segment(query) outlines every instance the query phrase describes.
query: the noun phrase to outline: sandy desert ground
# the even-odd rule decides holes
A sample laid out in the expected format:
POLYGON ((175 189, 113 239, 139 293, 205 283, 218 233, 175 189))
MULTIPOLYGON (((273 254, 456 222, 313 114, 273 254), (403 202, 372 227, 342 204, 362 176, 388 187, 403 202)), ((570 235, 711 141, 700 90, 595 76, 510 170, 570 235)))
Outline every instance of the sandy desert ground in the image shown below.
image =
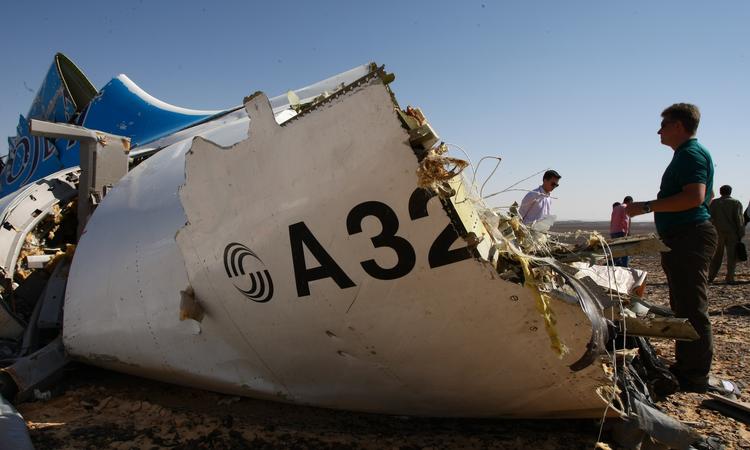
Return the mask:
MULTIPOLYGON (((593 449, 601 432, 598 420, 555 421, 510 420, 430 419, 371 415, 309 408, 228 396, 161 383, 75 364, 70 367, 49 400, 29 402, 17 406, 27 422, 36 449, 263 449, 267 448, 362 449, 441 449, 446 448, 475 449, 593 449)), ((750 395, 743 389, 750 384, 750 362, 746 353, 750 342, 750 269, 747 263, 740 263, 738 270, 739 285, 711 285, 711 316, 715 334, 716 355, 714 375, 737 382, 743 388, 742 401, 750 401, 750 395)), ((671 415, 690 424, 705 435, 718 437, 729 449, 750 448, 750 431, 746 425, 704 407, 705 394, 677 393, 659 405, 671 415)), ((668 292, 657 255, 632 258, 632 266, 649 271, 647 297, 651 302, 666 305, 668 292)), ((560 229, 601 229, 601 223, 574 223, 556 227, 560 229)), ((662 357, 672 358, 671 342, 653 341, 662 357)), ((601 440, 616 448, 605 425, 601 440)), ((636 233, 651 231, 650 224, 636 225, 636 233)))

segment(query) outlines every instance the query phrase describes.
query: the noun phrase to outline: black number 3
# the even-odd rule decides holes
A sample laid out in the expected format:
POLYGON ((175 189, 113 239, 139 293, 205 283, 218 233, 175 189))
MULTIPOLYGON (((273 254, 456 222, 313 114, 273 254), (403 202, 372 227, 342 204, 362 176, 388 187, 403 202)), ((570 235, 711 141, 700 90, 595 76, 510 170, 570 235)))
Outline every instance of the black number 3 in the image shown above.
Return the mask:
POLYGON ((347 229, 350 236, 362 232, 361 221, 368 216, 376 217, 381 223, 382 229, 380 234, 371 238, 374 248, 387 247, 393 249, 397 255, 397 264, 390 268, 381 268, 373 258, 360 263, 364 270, 371 276, 377 279, 386 280, 396 279, 406 275, 414 268, 416 261, 415 251, 409 242, 405 239, 396 235, 399 225, 396 213, 386 204, 375 201, 368 201, 355 206, 347 216, 347 229))

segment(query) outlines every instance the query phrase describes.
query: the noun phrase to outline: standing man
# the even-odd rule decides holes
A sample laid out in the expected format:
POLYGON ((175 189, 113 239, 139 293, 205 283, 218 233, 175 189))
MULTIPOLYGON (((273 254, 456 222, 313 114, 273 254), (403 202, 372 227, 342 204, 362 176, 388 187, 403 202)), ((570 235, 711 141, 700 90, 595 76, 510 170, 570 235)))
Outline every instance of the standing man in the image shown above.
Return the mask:
POLYGON ((731 197, 732 189, 728 184, 720 187, 721 197, 712 201, 709 207, 712 221, 718 233, 718 245, 710 266, 708 278, 710 282, 714 280, 721 266, 724 254, 724 249, 726 246, 727 260, 727 271, 725 279, 726 283, 734 283, 736 260, 735 248, 737 243, 741 240, 745 232, 745 226, 741 202, 731 197))
POLYGON ((713 348, 711 324, 708 315, 708 300, 707 296, 708 268, 717 244, 717 232, 711 223, 708 205, 712 195, 714 168, 710 153, 695 138, 701 114, 695 105, 679 103, 666 108, 661 115, 663 119, 658 133, 663 144, 672 148, 674 153, 670 163, 663 174, 657 199, 644 202, 634 202, 627 206, 627 212, 631 217, 653 211, 657 230, 661 238, 672 251, 661 253, 662 267, 666 274, 670 292, 670 304, 677 317, 687 318, 700 336, 697 341, 676 341, 675 352, 676 363, 670 368, 677 378, 683 391, 706 392, 713 355, 713 348))
POLYGON ((524 224, 529 225, 551 214, 551 201, 550 194, 555 188, 559 186, 559 181, 561 177, 555 170, 547 170, 543 176, 543 183, 536 189, 528 192, 524 197, 519 208, 519 213, 524 224))
MULTIPOLYGON (((624 199, 622 204, 617 203, 613 206, 613 210, 611 215, 610 230, 610 237, 615 238, 624 237, 629 235, 630 225, 630 218, 627 213, 627 205, 633 202, 632 196, 626 196, 624 199)), ((628 267, 629 261, 629 256, 623 256, 618 258, 614 258, 613 263, 615 266, 628 267)))

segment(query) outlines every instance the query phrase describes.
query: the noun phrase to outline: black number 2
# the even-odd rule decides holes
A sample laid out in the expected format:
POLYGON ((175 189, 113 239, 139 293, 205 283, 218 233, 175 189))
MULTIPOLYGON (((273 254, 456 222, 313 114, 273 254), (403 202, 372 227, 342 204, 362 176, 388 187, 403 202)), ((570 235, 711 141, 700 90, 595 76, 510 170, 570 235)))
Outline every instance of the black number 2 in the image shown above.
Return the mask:
POLYGON ((381 202, 373 201, 368 201, 355 206, 349 213, 347 217, 347 229, 350 236, 362 232, 362 220, 368 216, 376 217, 382 225, 382 230, 380 234, 371 238, 374 248, 387 247, 393 249, 397 256, 397 264, 390 268, 381 268, 373 258, 360 263, 365 271, 374 278, 384 280, 396 279, 406 275, 414 268, 416 261, 415 251, 409 242, 405 239, 396 235, 399 225, 398 218, 395 212, 387 205, 381 202))
MULTIPOLYGON (((428 260, 430 268, 434 268, 443 266, 471 258, 472 254, 468 246, 455 249, 450 248, 459 237, 453 225, 450 222, 437 237, 431 246, 428 255, 428 260)), ((412 194, 409 200, 409 212, 411 220, 415 220, 428 216, 427 207, 427 202, 437 194, 418 187, 412 194)))

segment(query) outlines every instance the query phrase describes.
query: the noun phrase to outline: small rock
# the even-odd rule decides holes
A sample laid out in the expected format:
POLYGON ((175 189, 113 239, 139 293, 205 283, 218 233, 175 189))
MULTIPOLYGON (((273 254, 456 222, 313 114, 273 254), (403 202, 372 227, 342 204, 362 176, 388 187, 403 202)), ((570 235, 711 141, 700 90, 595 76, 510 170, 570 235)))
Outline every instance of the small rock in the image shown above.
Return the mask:
POLYGON ((141 410, 143 406, 141 401, 136 401, 131 405, 130 410, 131 412, 135 412, 141 410))
POLYGON ((187 418, 183 415, 173 416, 173 421, 175 425, 175 427, 180 428, 184 427, 188 422, 187 418))
POLYGON ((51 391, 48 390, 43 392, 37 389, 34 389, 33 393, 34 399, 41 401, 46 401, 51 399, 52 395, 51 391))
POLYGON ((96 411, 100 411, 105 408, 106 408, 109 403, 111 402, 112 398, 113 397, 109 396, 105 398, 94 408, 96 411))
POLYGON ((232 397, 229 397, 220 399, 217 403, 219 405, 229 405, 233 403, 238 402, 240 401, 240 397, 236 396, 232 397))

